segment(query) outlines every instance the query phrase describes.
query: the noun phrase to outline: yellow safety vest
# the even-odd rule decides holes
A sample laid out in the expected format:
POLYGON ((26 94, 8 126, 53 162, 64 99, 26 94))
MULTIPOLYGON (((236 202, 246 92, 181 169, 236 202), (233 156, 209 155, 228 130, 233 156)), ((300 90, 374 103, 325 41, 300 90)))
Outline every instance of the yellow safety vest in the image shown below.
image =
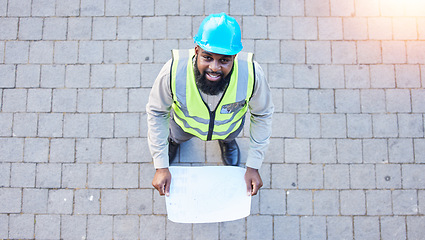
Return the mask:
POLYGON ((171 88, 173 100, 172 108, 174 112, 174 120, 184 131, 198 137, 203 140, 222 140, 238 129, 241 125, 248 108, 248 102, 252 95, 254 84, 254 76, 253 53, 240 52, 235 59, 232 72, 229 83, 224 93, 215 110, 211 111, 208 106, 203 100, 197 87, 195 79, 192 60, 195 54, 194 48, 189 50, 172 50, 173 59, 171 71, 171 88))

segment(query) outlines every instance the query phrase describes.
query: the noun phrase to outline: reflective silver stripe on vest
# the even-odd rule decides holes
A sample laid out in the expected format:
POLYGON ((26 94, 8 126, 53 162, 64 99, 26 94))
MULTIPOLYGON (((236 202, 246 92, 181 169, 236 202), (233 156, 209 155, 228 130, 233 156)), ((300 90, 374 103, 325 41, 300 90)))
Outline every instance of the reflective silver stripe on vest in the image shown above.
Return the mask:
MULTIPOLYGON (((187 66, 189 55, 189 51, 184 51, 176 50, 179 54, 179 59, 177 63, 176 75, 176 79, 186 79, 187 73, 187 66)), ((185 92, 186 88, 186 81, 176 81, 176 92, 177 98, 182 104, 186 106, 186 96, 185 92)))
POLYGON ((186 129, 187 128, 192 129, 199 133, 201 135, 205 135, 205 137, 208 133, 209 132, 205 132, 198 128, 196 128, 192 126, 189 125, 186 120, 179 117, 178 114, 174 114, 173 117, 177 118, 181 121, 182 121, 186 129))
POLYGON ((248 64, 247 60, 248 56, 248 53, 244 52, 240 52, 237 57, 238 61, 238 82, 236 96, 236 102, 240 101, 246 98, 247 91, 248 85, 248 80, 249 76, 248 69, 248 64))

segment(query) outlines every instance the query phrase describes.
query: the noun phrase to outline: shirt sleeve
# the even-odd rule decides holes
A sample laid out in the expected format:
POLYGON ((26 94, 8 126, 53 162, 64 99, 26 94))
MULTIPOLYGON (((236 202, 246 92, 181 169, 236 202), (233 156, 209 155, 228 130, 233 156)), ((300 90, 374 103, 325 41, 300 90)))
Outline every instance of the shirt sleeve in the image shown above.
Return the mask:
POLYGON ((249 103, 249 107, 251 115, 250 118, 250 126, 249 130, 250 134, 250 139, 249 148, 246 166, 256 169, 260 168, 264 159, 266 150, 267 150, 269 143, 269 139, 271 135, 272 115, 274 110, 274 106, 272 102, 271 91, 263 71, 258 63, 254 61, 255 77, 255 82, 253 94, 249 103))
POLYGON ((155 81, 151 90, 146 108, 148 128, 148 144, 155 168, 165 168, 169 167, 168 146, 169 126, 171 106, 173 102, 170 85, 170 79, 171 59, 162 68, 155 81))

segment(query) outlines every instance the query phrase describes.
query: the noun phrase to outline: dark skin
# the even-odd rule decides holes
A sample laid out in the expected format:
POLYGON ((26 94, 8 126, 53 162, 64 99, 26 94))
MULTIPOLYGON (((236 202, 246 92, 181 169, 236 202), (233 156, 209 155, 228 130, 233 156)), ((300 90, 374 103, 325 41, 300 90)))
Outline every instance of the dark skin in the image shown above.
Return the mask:
MULTIPOLYGON (((201 74, 205 74, 206 79, 213 82, 215 81, 219 81, 226 77, 231 72, 236 55, 225 55, 212 53, 204 50, 196 45, 195 50, 196 57, 198 57, 197 66, 201 74)), ((158 191, 160 195, 164 195, 169 196, 170 187, 171 181, 171 174, 168 168, 161 168, 157 169, 153 179, 152 184, 158 191)), ((263 186, 263 182, 257 169, 247 167, 244 177, 246 184, 247 190, 247 194, 252 196, 257 194, 259 189, 263 186)))

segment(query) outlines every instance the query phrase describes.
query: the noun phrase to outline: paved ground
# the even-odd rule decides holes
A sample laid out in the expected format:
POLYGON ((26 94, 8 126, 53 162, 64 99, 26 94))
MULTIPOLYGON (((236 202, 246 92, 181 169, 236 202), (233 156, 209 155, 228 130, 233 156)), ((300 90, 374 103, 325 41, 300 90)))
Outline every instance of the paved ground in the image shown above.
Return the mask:
MULTIPOLYGON (((0 0, 0 239, 251 239, 425 239, 425 150, 424 127, 425 99, 425 4, 418 0, 217 0, 213 1, 117 0, 0 0), (259 195, 253 198, 251 216, 237 221, 209 224, 177 224, 167 220, 164 200, 150 187, 154 171, 146 141, 146 116, 144 108, 153 82, 162 65, 169 59, 171 48, 192 48, 192 38, 205 15, 223 11, 229 13, 241 23, 245 50, 252 51, 268 76, 276 109, 270 148, 261 170, 264 186, 259 195)), ((181 157, 183 164, 221 164, 217 143, 194 140, 182 145, 181 157)), ((243 149, 247 150, 249 129, 248 125, 238 141, 243 149)))

